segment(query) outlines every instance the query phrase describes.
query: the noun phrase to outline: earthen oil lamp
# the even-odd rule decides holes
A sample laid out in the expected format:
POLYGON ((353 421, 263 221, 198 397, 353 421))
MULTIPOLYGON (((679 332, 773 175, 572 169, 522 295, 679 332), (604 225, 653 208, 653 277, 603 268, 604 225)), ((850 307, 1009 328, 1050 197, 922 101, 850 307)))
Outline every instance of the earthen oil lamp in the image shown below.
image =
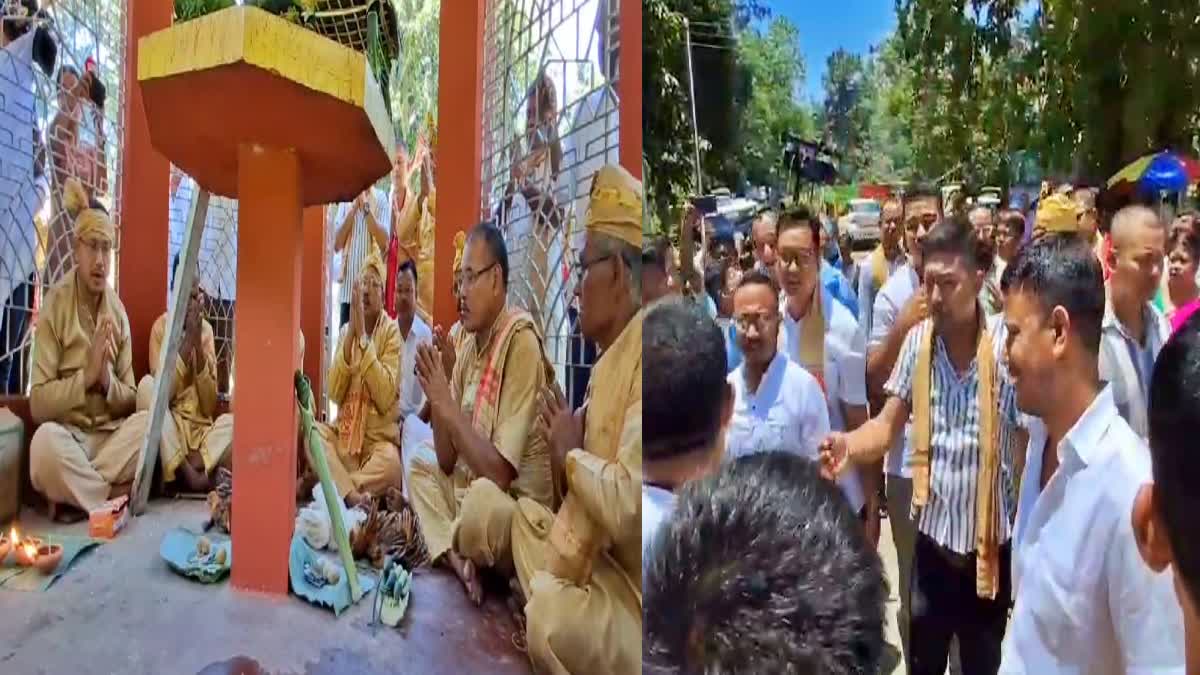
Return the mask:
POLYGON ((30 566, 34 564, 38 556, 38 550, 42 545, 42 541, 35 537, 28 537, 21 539, 15 528, 13 528, 10 545, 15 553, 18 564, 24 567, 30 566))

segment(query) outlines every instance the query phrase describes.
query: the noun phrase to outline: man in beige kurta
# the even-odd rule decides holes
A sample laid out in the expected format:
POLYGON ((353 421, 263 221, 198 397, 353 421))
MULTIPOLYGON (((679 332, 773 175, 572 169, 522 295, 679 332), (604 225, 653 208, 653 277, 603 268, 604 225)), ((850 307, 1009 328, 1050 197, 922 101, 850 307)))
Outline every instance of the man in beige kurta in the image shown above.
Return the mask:
POLYGON ((30 470, 32 486, 48 499, 53 516, 69 520, 83 515, 60 506, 91 510, 118 494, 127 494, 135 475, 140 446, 148 422, 147 413, 134 414, 136 397, 128 318, 120 299, 107 282, 116 232, 106 212, 89 198, 74 178, 65 185, 64 204, 74 217, 74 268, 47 293, 35 331, 30 408, 34 422, 39 425, 31 440, 30 470))
MULTIPOLYGON (((232 467, 233 414, 217 415, 217 365, 214 336, 211 325, 202 315, 203 300, 197 284, 189 297, 181 347, 175 361, 169 413, 164 419, 159 449, 164 483, 176 483, 193 492, 206 492, 211 489, 209 478, 218 466, 232 467)), ((150 341, 150 375, 143 377, 138 387, 138 410, 149 410, 153 403, 154 386, 165 341, 168 314, 164 313, 153 324, 150 341)))
POLYGON ((447 380, 440 352, 429 344, 419 347, 416 371, 430 405, 435 459, 422 454, 411 459, 408 487, 432 561, 448 564, 460 578, 470 599, 478 605, 483 593, 472 562, 452 548, 455 530, 463 528, 471 532, 466 536, 487 539, 493 535, 487 517, 468 507, 473 490, 485 483, 506 496, 528 498, 538 503, 550 504, 553 493, 544 437, 533 432, 539 394, 546 384, 549 369, 539 334, 529 314, 507 306, 507 254, 502 235, 491 225, 480 225, 466 238, 459 302, 463 328, 451 377, 447 380))
POLYGON ((626 171, 610 165, 595 175, 588 215, 587 242, 580 258, 579 296, 581 329, 603 352, 593 372, 584 409, 573 413, 559 392, 548 387, 543 393, 539 429, 548 435, 557 492, 554 508, 527 498, 508 499, 484 479, 473 484, 463 506, 485 515, 486 530, 462 521, 455 533, 454 546, 475 564, 514 574, 523 597, 530 658, 537 673, 637 673, 641 656, 641 450, 642 312, 637 284, 641 245, 641 184, 626 171), (565 538, 551 535, 552 529, 570 534, 565 538))
POLYGON ((398 380, 402 343, 398 326, 383 310, 384 266, 378 251, 373 249, 365 261, 351 298, 350 321, 344 329, 330 367, 328 391, 330 400, 338 406, 338 418, 334 425, 321 424, 317 427, 338 494, 351 506, 383 493, 389 487, 400 487, 403 473, 399 452, 399 419, 398 380))

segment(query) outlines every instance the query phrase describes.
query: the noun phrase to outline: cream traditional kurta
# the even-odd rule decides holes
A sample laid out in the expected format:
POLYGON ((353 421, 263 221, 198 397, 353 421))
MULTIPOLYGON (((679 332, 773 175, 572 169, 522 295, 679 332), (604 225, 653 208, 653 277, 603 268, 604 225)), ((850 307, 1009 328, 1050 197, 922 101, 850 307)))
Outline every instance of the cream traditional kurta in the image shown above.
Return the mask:
POLYGON ((608 543, 593 562, 590 580, 582 587, 546 571, 550 557, 550 532, 557 515, 542 504, 523 498, 514 502, 489 481, 481 478, 473 483, 462 508, 482 515, 473 526, 465 521, 456 531, 455 548, 477 565, 516 576, 525 595, 529 654, 536 673, 637 673, 641 657, 641 501, 641 328, 644 314, 639 312, 597 363, 589 385, 584 448, 568 452, 565 468, 567 487, 608 543))
MULTIPOLYGON (((547 364, 538 334, 527 314, 521 313, 507 340, 500 329, 508 315, 501 317, 487 345, 478 345, 474 334, 464 333, 458 343, 454 375, 451 379, 452 393, 460 403, 464 415, 474 420, 476 430, 483 434, 517 472, 506 494, 488 480, 479 478, 461 457, 450 475, 443 473, 436 460, 426 454, 412 458, 409 470, 409 489, 431 557, 435 562, 458 539, 460 550, 472 551, 499 534, 490 525, 491 499, 476 499, 470 494, 480 489, 508 501, 524 497, 541 504, 551 504, 553 492, 548 453, 543 435, 533 432, 540 394, 547 381, 547 364), (498 393, 495 404, 480 403, 480 385, 488 364, 494 362, 499 371, 494 373, 498 393), (476 416, 476 408, 481 405, 488 407, 476 416)), ((502 537, 507 540, 507 526, 502 537)))
POLYGON ((397 239, 401 246, 415 258, 418 279, 417 298, 418 313, 427 322, 432 321, 434 266, 434 234, 436 202, 436 191, 432 191, 424 201, 410 193, 399 215, 396 227, 397 239))
POLYGON ((108 499, 112 485, 133 481, 148 414, 134 413, 136 401, 128 319, 123 305, 111 287, 106 289, 97 311, 87 306, 73 270, 47 293, 36 328, 30 405, 32 418, 39 426, 31 439, 30 460, 31 483, 51 502, 71 504, 87 511, 96 508, 108 499), (115 340, 116 354, 107 393, 86 390, 83 381, 98 317, 106 315, 116 322, 115 340))
MULTIPOLYGON (((232 452, 233 414, 216 415, 217 403, 216 356, 213 330, 208 321, 203 320, 200 355, 196 363, 187 363, 181 355, 176 357, 169 415, 164 419, 160 449, 164 483, 173 481, 178 468, 190 453, 197 452, 202 456, 205 474, 210 474, 219 465, 231 466, 232 452)), ((167 314, 163 313, 153 324, 150 341, 150 366, 152 374, 142 378, 138 388, 138 410, 149 410, 153 403, 153 389, 166 335, 167 314)))
POLYGON ((335 484, 341 498, 356 490, 378 495, 389 487, 400 485, 403 475, 399 451, 399 407, 397 381, 402 342, 397 324, 382 313, 364 350, 350 334, 349 325, 344 331, 331 364, 329 379, 329 399, 339 406, 339 418, 347 414, 343 407, 354 386, 362 386, 369 397, 362 448, 348 448, 339 438, 338 425, 321 424, 317 426, 335 484))

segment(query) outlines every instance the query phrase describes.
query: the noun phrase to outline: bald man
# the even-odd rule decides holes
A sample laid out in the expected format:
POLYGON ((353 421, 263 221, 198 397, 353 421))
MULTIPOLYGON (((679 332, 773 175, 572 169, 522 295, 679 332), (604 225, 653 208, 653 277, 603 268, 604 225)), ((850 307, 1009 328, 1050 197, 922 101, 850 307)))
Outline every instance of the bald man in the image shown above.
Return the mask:
POLYGON ((1107 261, 1112 270, 1108 285, 1099 362, 1101 379, 1111 383, 1118 410, 1134 431, 1144 438, 1148 435, 1147 406, 1149 384, 1154 362, 1170 332, 1166 318, 1151 304, 1162 274, 1167 229, 1153 210, 1142 206, 1129 206, 1114 215, 1111 233, 1112 245, 1107 261))

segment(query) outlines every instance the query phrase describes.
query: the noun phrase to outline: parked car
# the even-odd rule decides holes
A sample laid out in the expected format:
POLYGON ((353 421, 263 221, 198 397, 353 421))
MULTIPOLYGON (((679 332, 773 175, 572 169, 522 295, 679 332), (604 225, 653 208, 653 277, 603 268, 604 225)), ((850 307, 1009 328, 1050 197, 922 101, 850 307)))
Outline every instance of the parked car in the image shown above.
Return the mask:
POLYGON ((845 218, 845 223, 852 245, 878 242, 880 235, 881 204, 876 200, 859 198, 849 200, 849 212, 845 218))

